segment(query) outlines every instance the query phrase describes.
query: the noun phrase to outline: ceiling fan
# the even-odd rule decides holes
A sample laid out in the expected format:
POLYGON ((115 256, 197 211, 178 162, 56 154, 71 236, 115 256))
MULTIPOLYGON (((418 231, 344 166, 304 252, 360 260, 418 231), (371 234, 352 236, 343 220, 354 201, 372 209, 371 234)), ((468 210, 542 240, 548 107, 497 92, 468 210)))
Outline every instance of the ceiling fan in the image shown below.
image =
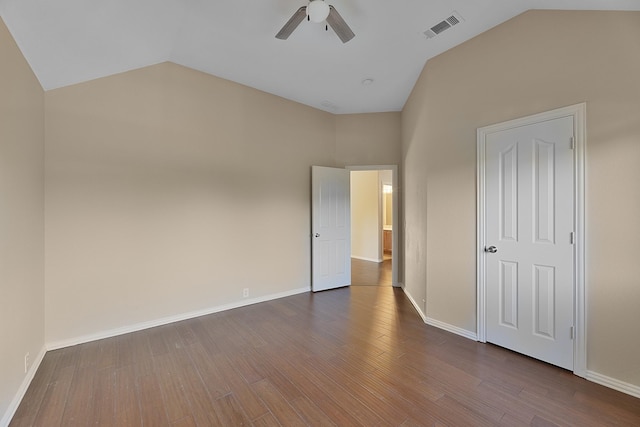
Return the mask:
POLYGON ((344 44, 356 36, 337 11, 332 5, 328 5, 324 0, 310 0, 307 6, 301 6, 285 24, 275 37, 279 39, 286 40, 305 18, 313 22, 320 23, 326 20, 327 26, 327 31, 330 25, 344 44))

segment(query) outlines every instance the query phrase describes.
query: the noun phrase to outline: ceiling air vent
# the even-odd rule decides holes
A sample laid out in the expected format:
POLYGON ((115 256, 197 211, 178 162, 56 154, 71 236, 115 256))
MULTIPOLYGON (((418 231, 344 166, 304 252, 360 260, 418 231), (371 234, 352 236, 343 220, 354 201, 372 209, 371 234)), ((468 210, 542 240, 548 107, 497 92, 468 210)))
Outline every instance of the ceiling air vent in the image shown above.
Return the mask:
POLYGON ((465 21, 458 13, 454 11, 449 17, 445 19, 433 26, 429 29, 422 33, 428 38, 432 38, 455 25, 465 21))

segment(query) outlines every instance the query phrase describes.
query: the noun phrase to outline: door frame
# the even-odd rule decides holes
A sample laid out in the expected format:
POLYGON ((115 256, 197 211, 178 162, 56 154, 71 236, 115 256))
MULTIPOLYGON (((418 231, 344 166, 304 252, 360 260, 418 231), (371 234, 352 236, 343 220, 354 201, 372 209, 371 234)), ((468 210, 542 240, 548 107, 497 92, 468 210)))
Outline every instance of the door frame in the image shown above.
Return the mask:
POLYGON ((486 245, 486 223, 485 152, 487 135, 501 131, 569 116, 573 117, 574 129, 574 148, 573 153, 574 175, 574 223, 575 227, 574 252, 574 355, 574 374, 584 378, 587 374, 587 352, 585 266, 586 235, 585 230, 585 174, 586 128, 586 102, 479 128, 477 130, 477 245, 476 250, 477 260, 476 264, 477 300, 477 341, 486 342, 486 254, 483 249, 486 245))
POLYGON ((395 287, 401 287, 398 278, 398 269, 399 255, 398 251, 399 243, 399 225, 398 220, 399 200, 398 165, 359 165, 357 166, 346 166, 345 168, 350 171, 365 171, 388 170, 392 170, 392 182, 394 195, 392 199, 392 227, 393 231, 392 236, 392 285, 395 287))

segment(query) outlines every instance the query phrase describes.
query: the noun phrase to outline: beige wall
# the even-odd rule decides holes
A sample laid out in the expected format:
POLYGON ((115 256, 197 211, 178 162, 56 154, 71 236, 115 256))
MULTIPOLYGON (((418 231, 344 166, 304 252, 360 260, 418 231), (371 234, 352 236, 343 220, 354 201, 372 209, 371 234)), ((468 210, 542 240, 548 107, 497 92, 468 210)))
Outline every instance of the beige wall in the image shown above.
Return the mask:
POLYGON ((377 262, 382 261, 381 256, 381 232, 382 228, 380 206, 380 186, 379 171, 351 171, 351 257, 377 262))
POLYGON ((170 63, 166 63, 46 93, 46 338, 49 343, 241 301, 243 288, 248 288, 252 298, 309 287, 310 255, 309 243, 310 165, 333 165, 335 154, 335 125, 332 115, 170 63))
POLYGON ((403 261, 401 269, 404 277, 403 281, 405 293, 409 295, 421 310, 423 315, 427 315, 426 306, 426 267, 427 257, 426 250, 427 236, 426 217, 427 213, 426 204, 426 193, 427 175, 426 171, 427 151, 427 145, 423 139, 427 134, 426 121, 426 85, 428 76, 423 69, 422 74, 415 86, 402 112, 401 132, 402 138, 402 159, 400 177, 402 188, 402 198, 399 200, 403 219, 403 261))
MULTIPOLYGON (((398 219, 403 217, 402 207, 403 187, 401 173, 402 154, 401 145, 402 118, 400 112, 339 115, 335 116, 336 130, 336 166, 375 165, 398 165, 398 182, 394 183, 394 195, 398 200, 398 219)), ((398 232, 396 236, 399 247, 398 253, 393 254, 398 266, 398 280, 401 284, 404 280, 403 255, 403 233, 398 232)))
MULTIPOLYGON (((242 288, 249 288, 251 298, 309 288, 310 278, 310 166, 398 162, 399 155, 399 131, 394 138, 380 138, 382 126, 358 136, 348 134, 354 126, 369 126, 361 116, 350 116, 339 120, 344 130, 338 131, 336 116, 170 63, 166 63, 45 93, 46 104, 46 342, 59 343, 123 327, 242 301, 242 288), (371 150, 354 150, 365 137, 371 150)), ((399 124, 399 113, 380 116, 386 122, 399 124)))
POLYGON ((602 12, 531 11, 517 17, 429 61, 415 87, 402 115, 405 216, 407 224, 406 262, 407 287, 416 300, 426 296, 426 316, 471 331, 476 330, 475 259, 475 221, 476 129, 486 125, 585 101, 587 105, 587 213, 588 370, 640 386, 640 342, 638 336, 640 289, 640 169, 640 83, 640 12, 602 12))
POLYGON ((401 160, 400 144, 401 118, 400 112, 339 115, 334 116, 336 129, 336 159, 339 166, 366 165, 399 165, 401 160))
POLYGON ((43 259, 44 236, 43 231, 44 216, 43 203, 44 192, 43 173, 44 115, 44 98, 42 89, 9 33, 4 23, 0 18, 0 338, 0 425, 25 377, 24 368, 24 355, 29 352, 32 363, 44 347, 44 286, 43 259))

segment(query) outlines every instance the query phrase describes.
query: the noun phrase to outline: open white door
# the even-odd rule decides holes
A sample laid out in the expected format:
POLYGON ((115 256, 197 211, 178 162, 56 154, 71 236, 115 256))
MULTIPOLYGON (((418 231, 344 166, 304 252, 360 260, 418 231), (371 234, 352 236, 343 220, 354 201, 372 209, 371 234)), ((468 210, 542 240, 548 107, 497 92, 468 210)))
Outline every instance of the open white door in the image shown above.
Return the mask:
POLYGON ((346 169, 312 166, 312 291, 314 292, 347 286, 351 284, 351 264, 350 259, 351 247, 350 212, 350 172, 346 169))

